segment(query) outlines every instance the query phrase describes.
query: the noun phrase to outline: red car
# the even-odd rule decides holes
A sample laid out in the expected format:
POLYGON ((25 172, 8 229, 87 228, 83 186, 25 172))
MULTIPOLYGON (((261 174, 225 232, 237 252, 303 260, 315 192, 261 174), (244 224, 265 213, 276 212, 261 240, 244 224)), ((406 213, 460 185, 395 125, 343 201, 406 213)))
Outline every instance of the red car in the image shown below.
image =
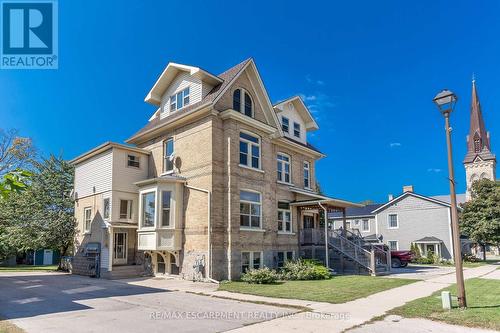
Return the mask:
POLYGON ((391 267, 394 268, 406 267, 408 264, 412 259, 412 255, 411 251, 406 251, 402 250, 404 251, 391 251, 391 267))

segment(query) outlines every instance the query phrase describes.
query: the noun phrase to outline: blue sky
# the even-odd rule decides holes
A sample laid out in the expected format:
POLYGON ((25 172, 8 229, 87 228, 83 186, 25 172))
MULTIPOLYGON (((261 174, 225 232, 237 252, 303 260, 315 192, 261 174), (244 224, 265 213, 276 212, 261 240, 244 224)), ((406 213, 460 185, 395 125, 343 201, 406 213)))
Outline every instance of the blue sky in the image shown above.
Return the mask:
POLYGON ((142 101, 168 61, 197 65, 217 74, 250 56, 254 58, 273 102, 297 94, 302 94, 321 127, 309 139, 329 156, 317 163, 317 174, 323 190, 331 195, 357 201, 368 199, 384 202, 388 193, 399 194, 403 185, 413 184, 417 192, 427 195, 447 194, 448 190, 443 119, 430 101, 441 88, 449 88, 459 96, 458 108, 452 116, 455 165, 459 193, 466 190, 462 160, 465 154, 465 139, 468 129, 472 73, 475 73, 487 128, 491 133, 493 151, 500 152, 500 84, 500 19, 500 4, 496 1, 307 1, 238 1, 123 1, 72 0, 59 2, 59 69, 48 71, 0 71, 0 128, 19 128, 23 135, 32 137, 42 152, 60 154, 69 159, 105 141, 122 142, 142 126, 155 109, 142 101))

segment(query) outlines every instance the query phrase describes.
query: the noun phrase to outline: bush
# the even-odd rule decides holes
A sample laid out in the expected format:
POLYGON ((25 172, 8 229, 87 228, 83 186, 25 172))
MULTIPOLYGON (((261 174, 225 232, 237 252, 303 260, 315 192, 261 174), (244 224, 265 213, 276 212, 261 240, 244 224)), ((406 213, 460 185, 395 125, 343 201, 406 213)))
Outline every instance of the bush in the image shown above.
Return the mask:
POLYGON ((299 259, 295 261, 286 261, 283 268, 280 273, 280 279, 285 280, 316 280, 329 279, 331 276, 327 268, 317 261, 313 260, 305 260, 299 259))
POLYGON ((242 275, 241 280, 248 283, 255 284, 270 284, 275 283, 278 279, 278 275, 275 271, 265 267, 258 269, 249 269, 242 275))
POLYGON ((463 261, 466 262, 477 262, 481 260, 474 255, 470 253, 463 253, 462 256, 463 261))

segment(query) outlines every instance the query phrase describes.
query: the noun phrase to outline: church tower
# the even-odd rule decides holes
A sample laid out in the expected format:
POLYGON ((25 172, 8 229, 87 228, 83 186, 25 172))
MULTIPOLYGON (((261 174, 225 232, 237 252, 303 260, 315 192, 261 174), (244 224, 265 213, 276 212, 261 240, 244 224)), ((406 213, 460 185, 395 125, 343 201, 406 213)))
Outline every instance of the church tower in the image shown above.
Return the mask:
POLYGON ((475 81, 473 78, 472 85, 472 96, 470 118, 470 127, 469 134, 467 137, 467 153, 463 162, 465 167, 466 175, 466 182, 467 188, 466 197, 468 201, 470 198, 470 191, 472 183, 477 180, 485 178, 492 180, 496 180, 496 157, 491 151, 489 132, 486 131, 475 81))

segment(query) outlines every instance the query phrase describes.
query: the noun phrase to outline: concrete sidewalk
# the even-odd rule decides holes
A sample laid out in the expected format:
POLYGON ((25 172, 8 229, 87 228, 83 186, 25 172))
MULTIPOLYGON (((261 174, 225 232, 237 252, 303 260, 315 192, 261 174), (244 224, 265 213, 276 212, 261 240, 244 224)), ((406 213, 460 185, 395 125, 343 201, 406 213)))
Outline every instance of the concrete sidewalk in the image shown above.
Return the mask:
MULTIPOLYGON (((259 301, 280 304, 300 306, 307 306, 313 310, 309 312, 304 312, 236 329, 231 332, 260 332, 264 331, 273 332, 296 332, 300 328, 300 332, 340 332, 362 324, 376 317, 384 315, 388 311, 415 299, 426 297, 439 290, 455 283, 455 273, 435 277, 422 281, 374 294, 364 298, 341 304, 335 304, 263 297, 218 291, 208 293, 214 296, 220 296, 249 301, 259 301)), ((498 266, 485 265, 475 268, 469 268, 463 272, 466 279, 484 276, 494 271, 498 266)), ((470 328, 466 329, 471 332, 470 328)))

